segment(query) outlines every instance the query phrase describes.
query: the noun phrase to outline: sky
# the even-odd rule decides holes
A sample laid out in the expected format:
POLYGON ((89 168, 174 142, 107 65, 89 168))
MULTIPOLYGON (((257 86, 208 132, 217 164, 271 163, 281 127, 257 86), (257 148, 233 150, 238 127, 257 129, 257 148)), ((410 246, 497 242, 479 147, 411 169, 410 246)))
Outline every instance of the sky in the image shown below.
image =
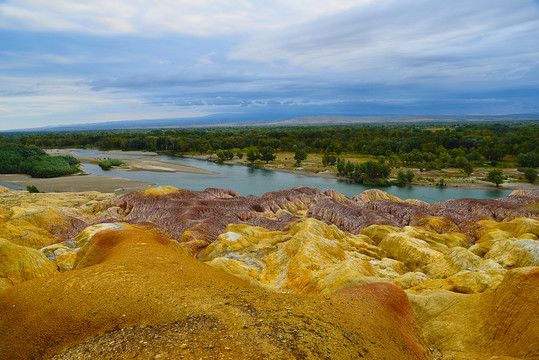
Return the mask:
POLYGON ((288 119, 300 116, 327 115, 443 115, 539 113, 539 0, 330 0, 46 0, 0 0, 0 130, 124 120, 202 117, 210 115, 259 119, 288 119))

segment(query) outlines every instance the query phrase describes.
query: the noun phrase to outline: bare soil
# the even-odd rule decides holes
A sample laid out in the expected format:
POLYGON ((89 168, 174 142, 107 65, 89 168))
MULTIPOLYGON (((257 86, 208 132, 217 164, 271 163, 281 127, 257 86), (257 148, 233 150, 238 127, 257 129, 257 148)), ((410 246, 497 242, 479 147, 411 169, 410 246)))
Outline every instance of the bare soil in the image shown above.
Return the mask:
POLYGON ((105 193, 111 193, 122 194, 134 191, 145 190, 155 185, 155 183, 125 179, 120 177, 93 175, 72 175, 53 178, 32 178, 31 176, 23 174, 0 174, 0 182, 15 184, 25 187, 29 185, 35 185, 39 191, 52 192, 71 192, 94 191, 105 193))

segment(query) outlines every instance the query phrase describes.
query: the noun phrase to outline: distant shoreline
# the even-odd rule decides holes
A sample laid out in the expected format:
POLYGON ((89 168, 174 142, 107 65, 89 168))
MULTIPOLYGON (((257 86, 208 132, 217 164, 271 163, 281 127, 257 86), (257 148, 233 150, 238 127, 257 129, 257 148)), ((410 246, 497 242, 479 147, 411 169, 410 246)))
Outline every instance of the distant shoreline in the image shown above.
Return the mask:
POLYGON ((29 185, 35 186, 39 191, 48 192, 77 192, 96 191, 104 193, 110 193, 123 194, 135 191, 144 190, 157 185, 154 183, 127 179, 119 177, 96 175, 70 175, 52 178, 34 178, 25 174, 0 174, 0 183, 12 184, 20 186, 24 189, 29 185))
MULTIPOLYGON (((539 185, 535 184, 520 182, 514 182, 504 183, 497 187, 493 184, 485 181, 475 180, 473 183, 469 181, 456 181, 452 179, 446 179, 446 188, 457 188, 491 190, 539 190, 539 185)), ((260 166, 255 166, 255 168, 271 171, 274 171, 321 178, 334 179, 345 181, 351 181, 350 179, 331 172, 315 172, 299 168, 297 169, 293 169, 264 165, 260 166)), ((214 161, 206 155, 201 155, 184 154, 175 156, 207 161, 214 161)), ((407 186, 424 187, 435 187, 435 184, 412 182, 407 184, 407 186)), ((250 165, 236 161, 226 161, 222 164, 250 167, 250 165)))
MULTIPOLYGON (((101 175, 71 175, 54 178, 40 179, 21 174, 0 174, 0 182, 19 186, 24 189, 29 185, 35 185, 40 191, 51 192, 64 192, 95 191, 120 194, 147 189, 158 184, 151 182, 132 180, 121 177, 101 175)), ((183 165, 158 159, 140 159, 124 159, 126 166, 117 170, 132 171, 179 172, 206 174, 217 174, 214 172, 187 165, 183 165)), ((457 181, 450 179, 446 179, 447 188, 479 189, 488 190, 538 190, 539 185, 521 182, 504 183, 497 187, 493 184, 487 182, 475 180, 473 183, 469 181, 457 181)), ((273 171, 322 178, 349 181, 351 180, 329 171, 323 172, 315 172, 300 168, 282 168, 265 164, 256 168, 273 171)), ((106 153, 118 155, 139 155, 143 157, 152 157, 160 154, 154 152, 138 151, 123 152, 117 149, 106 153)), ((207 161, 214 161, 207 155, 182 154, 174 156, 207 161)), ((71 154, 74 149, 51 149, 46 151, 52 155, 64 155, 71 154)), ((250 165, 240 160, 225 161, 224 164, 249 167, 250 165)), ((434 187, 434 184, 413 182, 407 185, 418 187, 434 187)), ((84 164, 104 157, 89 157, 80 159, 84 164)))

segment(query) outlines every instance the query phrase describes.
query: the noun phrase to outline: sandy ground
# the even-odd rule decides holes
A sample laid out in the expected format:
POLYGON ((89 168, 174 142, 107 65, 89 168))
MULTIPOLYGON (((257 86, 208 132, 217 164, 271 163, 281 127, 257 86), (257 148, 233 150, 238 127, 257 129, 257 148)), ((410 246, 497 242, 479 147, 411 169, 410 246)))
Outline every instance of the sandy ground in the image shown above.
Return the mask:
MULTIPOLYGON (((217 174, 217 173, 210 171, 191 166, 185 165, 154 159, 121 159, 125 164, 114 168, 115 170, 136 171, 172 172, 179 172, 203 174, 217 174)), ((96 163, 105 159, 101 157, 95 157, 91 158, 79 158, 80 163, 96 163)))
MULTIPOLYGON (((104 154, 129 155, 153 156, 159 155, 155 152, 145 151, 129 151, 115 150, 112 150, 108 151, 103 151, 104 154)), ((44 149, 44 151, 50 155, 56 156, 59 155, 72 155, 72 152, 78 149, 44 149)))
POLYGON ((33 178, 28 175, 20 174, 0 174, 0 182, 15 184, 25 187, 29 185, 35 185, 38 190, 48 192, 71 192, 96 191, 106 193, 111 193, 122 194, 134 191, 143 190, 147 189, 155 185, 154 183, 126 179, 119 177, 92 175, 74 175, 43 179, 37 178, 33 178))
MULTIPOLYGON (((146 189, 156 185, 155 183, 125 179, 120 177, 97 175, 73 175, 47 179, 33 178, 28 175, 20 174, 0 174, 0 182, 18 185, 24 188, 29 185, 35 185, 38 190, 46 192, 72 192, 95 191, 106 193, 110 193, 121 194, 146 189)), ((145 155, 157 155, 156 153, 139 151, 124 152, 122 151, 109 151, 108 154, 141 155, 145 158, 133 159, 123 159, 124 165, 114 168, 118 170, 133 171, 178 172, 206 174, 216 174, 216 173, 195 167, 173 163, 147 157, 145 155)), ((66 155, 71 154, 72 149, 48 149, 47 152, 51 155, 66 155)), ((86 158, 78 158, 83 163, 95 163, 104 159, 107 157, 90 157, 86 158)))
MULTIPOLYGON (((147 156, 154 156, 159 154, 154 152, 138 151, 125 151, 113 150, 111 151, 104 151, 105 156, 91 157, 82 157, 78 158, 81 163, 95 163, 107 159, 106 154, 125 155, 139 155, 144 156, 143 158, 133 159, 120 159, 125 163, 122 166, 114 168, 115 170, 138 171, 174 172, 179 172, 205 174, 217 174, 214 172, 191 166, 174 163, 146 157, 147 156)), ((55 156, 60 155, 71 155, 73 150, 74 149, 47 149, 46 152, 51 155, 55 156)))

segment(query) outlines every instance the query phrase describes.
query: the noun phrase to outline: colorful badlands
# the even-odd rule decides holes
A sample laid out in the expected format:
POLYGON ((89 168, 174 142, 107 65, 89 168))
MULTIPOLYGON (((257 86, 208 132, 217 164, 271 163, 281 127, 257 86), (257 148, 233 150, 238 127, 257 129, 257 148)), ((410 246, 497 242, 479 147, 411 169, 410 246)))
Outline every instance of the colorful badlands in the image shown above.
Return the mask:
POLYGON ((497 200, 460 199, 430 204, 415 200, 403 201, 378 190, 370 190, 349 199, 333 191, 324 192, 313 188, 297 188, 244 197, 231 190, 209 189, 201 192, 160 187, 119 196, 94 192, 32 194, 0 187, 0 359, 130 359, 201 359, 539 359, 539 191, 518 191, 497 200))

